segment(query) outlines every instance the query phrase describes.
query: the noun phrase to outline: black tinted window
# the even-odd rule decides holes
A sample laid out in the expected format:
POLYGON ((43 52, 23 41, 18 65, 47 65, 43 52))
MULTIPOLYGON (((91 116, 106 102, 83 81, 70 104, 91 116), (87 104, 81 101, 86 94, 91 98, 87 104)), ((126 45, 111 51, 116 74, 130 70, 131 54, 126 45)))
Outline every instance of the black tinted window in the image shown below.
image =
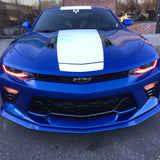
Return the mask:
POLYGON ((73 10, 63 10, 45 11, 41 16, 35 26, 33 30, 34 31, 54 31, 58 30, 75 29, 91 29, 110 30, 114 30, 121 29, 121 25, 120 24, 112 14, 109 10, 100 10, 96 9, 94 10, 79 10, 79 12, 73 12, 73 10))

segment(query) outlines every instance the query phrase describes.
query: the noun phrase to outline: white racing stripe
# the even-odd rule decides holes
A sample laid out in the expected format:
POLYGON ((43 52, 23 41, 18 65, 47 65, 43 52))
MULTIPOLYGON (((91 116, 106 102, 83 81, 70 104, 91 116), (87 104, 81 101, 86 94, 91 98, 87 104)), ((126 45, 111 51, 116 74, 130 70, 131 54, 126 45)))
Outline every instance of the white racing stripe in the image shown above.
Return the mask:
POLYGON ((65 7, 61 7, 60 10, 70 10, 79 9, 77 10, 84 9, 92 9, 92 7, 90 6, 63 6, 65 7))
POLYGON ((78 72, 85 72, 101 70, 104 68, 104 59, 103 48, 102 44, 101 39, 97 30, 86 30, 82 29, 84 30, 67 30, 59 31, 57 43, 57 52, 59 67, 61 71, 78 72))
POLYGON ((93 71, 102 70, 104 66, 103 65, 105 64, 101 63, 94 63, 92 64, 79 65, 67 64, 59 64, 59 67, 61 71, 78 72, 88 72, 93 71))

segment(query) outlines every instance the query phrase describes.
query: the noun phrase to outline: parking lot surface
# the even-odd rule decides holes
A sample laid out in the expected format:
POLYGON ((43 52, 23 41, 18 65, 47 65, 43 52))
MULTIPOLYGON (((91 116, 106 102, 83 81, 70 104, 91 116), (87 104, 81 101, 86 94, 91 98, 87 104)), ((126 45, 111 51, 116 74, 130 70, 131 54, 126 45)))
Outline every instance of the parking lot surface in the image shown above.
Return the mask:
MULTIPOLYGON (((128 128, 98 133, 84 134, 75 134, 55 133, 35 131, 29 130, 14 123, 0 116, 0 160, 120 160, 160 160, 160 112, 154 116, 138 125, 128 128)), ((11 40, 0 40, 0 49, 1 53, 11 40)), ((158 51, 160 55, 160 47, 156 46, 157 51, 158 51)))

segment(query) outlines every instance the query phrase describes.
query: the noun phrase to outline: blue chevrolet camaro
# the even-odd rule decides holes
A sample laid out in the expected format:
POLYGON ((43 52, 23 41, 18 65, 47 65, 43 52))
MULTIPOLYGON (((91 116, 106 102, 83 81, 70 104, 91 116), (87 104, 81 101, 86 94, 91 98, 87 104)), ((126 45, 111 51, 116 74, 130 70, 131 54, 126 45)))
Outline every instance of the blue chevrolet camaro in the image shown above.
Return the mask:
POLYGON ((81 133, 95 132, 121 128, 136 125, 160 111, 159 97, 160 64, 158 54, 149 42, 143 37, 127 29, 126 27, 133 24, 133 20, 125 19, 122 25, 110 9, 86 6, 73 6, 71 7, 66 7, 45 9, 39 16, 31 28, 30 22, 23 22, 22 27, 27 29, 27 33, 12 42, 8 47, 1 58, 0 77, 0 91, 3 104, 0 111, 1 115, 12 121, 30 129, 46 131, 60 132, 81 133))

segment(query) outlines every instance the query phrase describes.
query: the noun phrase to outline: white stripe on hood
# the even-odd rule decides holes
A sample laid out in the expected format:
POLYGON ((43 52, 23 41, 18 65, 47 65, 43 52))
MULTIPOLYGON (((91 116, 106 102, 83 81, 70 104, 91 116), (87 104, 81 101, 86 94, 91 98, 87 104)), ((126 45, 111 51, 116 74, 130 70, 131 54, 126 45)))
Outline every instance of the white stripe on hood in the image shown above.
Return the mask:
POLYGON ((91 71, 102 70, 104 66, 103 62, 104 60, 103 48, 101 39, 97 30, 92 29, 90 30, 84 29, 82 30, 65 30, 59 31, 57 43, 57 51, 59 67, 61 71, 78 72, 87 72, 91 71))

